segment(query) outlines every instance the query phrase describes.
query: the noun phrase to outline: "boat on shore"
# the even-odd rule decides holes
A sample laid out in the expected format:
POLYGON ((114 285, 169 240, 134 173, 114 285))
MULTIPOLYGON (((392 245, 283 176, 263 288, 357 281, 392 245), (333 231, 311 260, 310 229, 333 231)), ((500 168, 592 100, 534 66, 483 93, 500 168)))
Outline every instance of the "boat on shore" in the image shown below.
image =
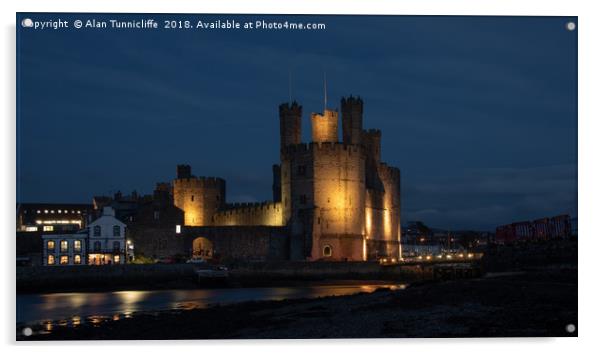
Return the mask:
POLYGON ((197 279, 199 285, 222 285, 226 283, 229 277, 229 271, 227 267, 219 265, 203 264, 196 267, 195 272, 197 279))

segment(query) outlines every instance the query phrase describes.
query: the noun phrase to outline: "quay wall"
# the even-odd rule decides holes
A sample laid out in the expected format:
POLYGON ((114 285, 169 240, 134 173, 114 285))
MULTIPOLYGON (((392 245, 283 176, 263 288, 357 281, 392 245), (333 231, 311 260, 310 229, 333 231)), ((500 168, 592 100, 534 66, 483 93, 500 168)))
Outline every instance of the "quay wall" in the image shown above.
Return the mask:
MULTIPOLYGON (((198 286, 193 264, 126 264, 128 265, 65 267, 17 267, 17 292, 42 292, 75 291, 83 290, 92 291, 101 291, 135 289, 193 288, 198 286)), ((401 267, 382 267, 376 262, 275 262, 241 262, 228 264, 230 275, 227 286, 256 285, 268 286, 277 285, 277 281, 296 281, 361 280, 397 280, 404 282, 426 280, 432 273, 428 269, 417 266, 401 267)))

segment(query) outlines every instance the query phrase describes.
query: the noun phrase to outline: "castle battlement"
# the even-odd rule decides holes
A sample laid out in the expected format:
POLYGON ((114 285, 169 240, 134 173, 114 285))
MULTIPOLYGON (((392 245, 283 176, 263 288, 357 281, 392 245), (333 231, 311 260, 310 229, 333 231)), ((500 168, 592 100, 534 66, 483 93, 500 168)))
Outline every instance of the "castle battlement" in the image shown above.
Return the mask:
POLYGON ((366 129, 365 131, 364 129, 364 134, 375 136, 382 136, 381 130, 379 129, 366 129))
POLYGON ((379 175, 381 179, 383 179, 391 181, 399 181, 400 179, 400 171, 397 167, 390 166, 386 163, 383 162, 379 163, 379 175))
POLYGON ((248 202, 229 203, 224 206, 223 210, 221 210, 217 213, 229 212, 236 211, 236 212, 247 209, 264 210, 272 208, 279 208, 281 203, 277 202, 267 201, 261 202, 254 202, 256 203, 248 202))
POLYGON ((198 177, 192 176, 193 177, 173 179, 174 186, 182 188, 220 188, 225 186, 225 180, 221 178, 217 177, 213 177, 201 176, 198 177))
POLYGON ((232 203, 228 204, 221 210, 215 213, 212 218, 212 223, 215 225, 257 225, 280 226, 283 224, 282 215, 282 204, 279 202, 269 202, 256 203, 232 203))
POLYGON ((355 97, 351 95, 350 96, 346 98, 344 96, 341 100, 341 110, 344 111, 358 110, 360 113, 363 112, 363 101, 359 96, 355 97))
POLYGON ((285 102, 287 103, 282 103, 279 107, 279 111, 281 115, 287 114, 289 113, 293 113, 297 115, 301 115, 302 110, 302 106, 300 105, 295 101, 291 102, 293 103, 285 102))
POLYGON ((334 152, 341 151, 346 151, 356 153, 362 153, 364 149, 363 145, 347 144, 340 142, 312 142, 310 143, 304 143, 293 145, 287 146, 284 150, 285 153, 308 153, 313 151, 317 151, 321 152, 326 151, 330 151, 334 152))

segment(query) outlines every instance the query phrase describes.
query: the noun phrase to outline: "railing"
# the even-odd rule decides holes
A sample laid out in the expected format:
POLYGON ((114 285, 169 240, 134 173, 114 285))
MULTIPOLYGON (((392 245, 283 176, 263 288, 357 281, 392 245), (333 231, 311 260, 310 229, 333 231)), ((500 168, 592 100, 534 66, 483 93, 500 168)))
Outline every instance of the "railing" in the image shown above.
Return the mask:
POLYGON ((404 257, 400 259, 393 258, 391 257, 379 259, 379 263, 384 266, 404 265, 413 264, 423 264, 446 263, 466 263, 479 260, 483 257, 483 253, 463 252, 451 253, 429 254, 409 257, 404 257))

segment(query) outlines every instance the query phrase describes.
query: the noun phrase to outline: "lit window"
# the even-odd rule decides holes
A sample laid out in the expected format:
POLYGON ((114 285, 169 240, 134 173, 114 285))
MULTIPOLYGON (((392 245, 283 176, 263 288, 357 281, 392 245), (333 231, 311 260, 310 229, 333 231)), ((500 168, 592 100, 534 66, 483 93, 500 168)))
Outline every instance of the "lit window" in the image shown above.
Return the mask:
POLYGON ((26 226, 25 229, 26 232, 34 232, 38 231, 38 227, 34 226, 26 226))
POLYGON ((120 227, 118 225, 114 225, 116 226, 113 226, 113 236, 117 237, 121 236, 120 227))
POLYGON ((67 252, 68 250, 68 242, 67 240, 64 240, 60 241, 60 251, 63 252, 67 252))
POLYGON ((52 226, 43 226, 43 231, 53 231, 54 229, 54 227, 52 226))
POLYGON ((74 264, 81 264, 81 255, 78 254, 74 256, 74 264))
POLYGON ((176 225, 176 233, 179 234, 181 233, 181 225, 176 225))
POLYGON ((50 251, 54 251, 55 249, 55 241, 51 240, 47 241, 47 250, 50 251))
POLYGON ((74 251, 76 252, 80 252, 81 250, 81 240, 74 240, 74 251))
POLYGON ((65 265, 69 263, 69 257, 67 256, 60 256, 60 263, 61 265, 65 265))
POLYGON ((332 255, 332 247, 328 245, 325 245, 323 249, 323 256, 327 257, 331 257, 332 255))
POLYGON ((113 257, 114 263, 115 263, 119 264, 120 262, 120 255, 114 255, 113 257))
POLYGON ((101 234, 101 227, 99 225, 95 225, 97 226, 94 226, 93 233, 94 236, 100 236, 101 234))
POLYGON ((54 265, 55 263, 55 259, 54 255, 48 255, 47 262, 48 265, 54 265))

